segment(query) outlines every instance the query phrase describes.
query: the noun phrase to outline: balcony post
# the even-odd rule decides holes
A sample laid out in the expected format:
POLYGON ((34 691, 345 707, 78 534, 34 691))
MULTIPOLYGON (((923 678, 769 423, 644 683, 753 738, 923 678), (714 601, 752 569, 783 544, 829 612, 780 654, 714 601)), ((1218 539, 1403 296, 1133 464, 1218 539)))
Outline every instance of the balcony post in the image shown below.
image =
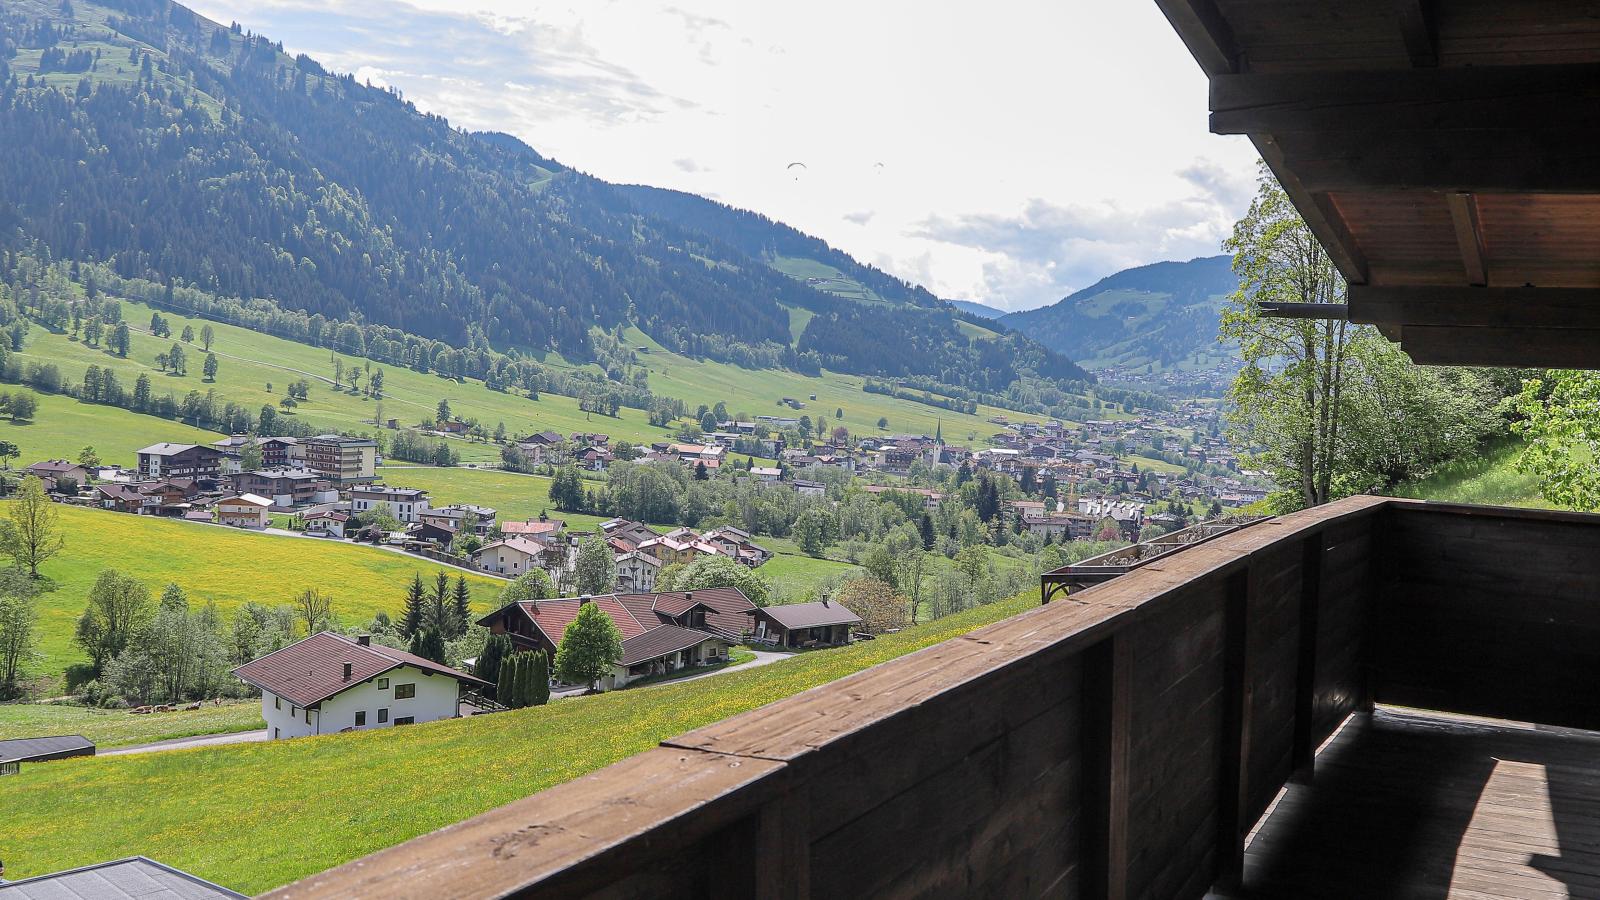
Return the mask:
POLYGON ((1299 629, 1292 756, 1293 780, 1300 783, 1309 783, 1313 775, 1315 750, 1314 733, 1318 636, 1318 621, 1324 549, 1326 537, 1322 532, 1316 532, 1302 542, 1301 583, 1298 619, 1299 629))
POLYGON ((1224 705, 1220 783, 1222 789, 1218 812, 1217 886, 1224 890, 1236 888, 1242 880, 1245 836, 1249 825, 1244 819, 1250 790, 1249 768, 1253 683, 1250 670, 1249 641, 1249 617, 1257 567, 1250 566, 1229 576, 1225 585, 1224 644, 1224 705))
POLYGON ((811 895, 810 874, 810 809, 805 786, 800 786, 765 804, 757 815, 754 896, 759 900, 801 900, 811 895))
POLYGON ((1083 897, 1099 900, 1126 900, 1128 895, 1131 714, 1132 650, 1128 636, 1113 634, 1085 651, 1083 725, 1085 763, 1083 768, 1085 808, 1083 835, 1083 897))

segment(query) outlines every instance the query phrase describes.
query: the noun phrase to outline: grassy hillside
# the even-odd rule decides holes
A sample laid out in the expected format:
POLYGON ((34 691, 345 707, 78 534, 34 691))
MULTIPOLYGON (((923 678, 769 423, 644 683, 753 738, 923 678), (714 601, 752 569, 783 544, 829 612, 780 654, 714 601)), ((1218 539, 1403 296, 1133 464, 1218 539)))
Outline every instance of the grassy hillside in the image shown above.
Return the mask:
POLYGON ((1043 421, 1039 417, 981 405, 976 415, 953 412, 912 401, 863 392, 864 378, 826 371, 821 377, 809 377, 787 370, 749 370, 718 362, 696 360, 667 351, 641 331, 629 328, 627 336, 628 345, 648 347, 649 352, 638 354, 638 363, 648 369, 651 388, 661 394, 682 399, 691 408, 726 401, 730 414, 792 416, 809 415, 813 421, 822 421, 828 430, 841 423, 855 435, 879 434, 878 419, 888 418, 887 432, 932 434, 940 423, 947 443, 981 447, 998 428, 984 420, 1001 414, 1013 421, 1043 421), (778 402, 784 397, 796 398, 806 404, 804 409, 795 412, 778 402), (835 418, 836 411, 842 409, 844 418, 835 418))
MULTIPOLYGON (((403 590, 415 571, 428 578, 443 567, 453 576, 461 571, 378 548, 323 540, 246 532, 217 526, 73 507, 59 507, 65 551, 41 567, 57 588, 39 597, 42 673, 54 675, 87 658, 72 642, 73 629, 99 571, 111 567, 144 580, 155 597, 169 581, 183 586, 195 606, 214 600, 226 619, 243 602, 285 603, 307 587, 331 596, 334 615, 352 624, 367 621, 380 610, 395 614, 403 607, 403 590)), ((476 607, 489 611, 503 581, 470 574, 476 607)))
POLYGON ((1540 494, 1536 476, 1517 471, 1516 462, 1523 445, 1517 441, 1508 441, 1478 456, 1458 460, 1431 476, 1399 486, 1392 492, 1397 496, 1448 502, 1540 508, 1554 508, 1540 494))
MULTIPOLYGON (((21 359, 55 363, 70 382, 81 381, 84 370, 92 364, 113 370, 129 390, 141 372, 149 376, 154 394, 171 393, 180 398, 190 390, 215 390, 220 400, 237 402, 252 409, 279 403, 289 382, 304 378, 312 383, 309 401, 290 413, 313 424, 320 430, 371 430, 377 401, 333 388, 334 365, 330 351, 226 324, 211 323, 217 337, 211 349, 220 358, 217 382, 206 383, 201 375, 204 352, 199 342, 185 346, 189 375, 166 375, 156 365, 156 357, 170 348, 175 340, 154 338, 141 330, 150 323, 151 308, 123 300, 123 317, 136 327, 127 359, 38 327, 31 329, 21 359)), ((372 365, 384 369, 383 417, 408 425, 433 419, 440 399, 447 399, 455 416, 480 420, 491 430, 502 421, 511 433, 528 433, 551 428, 566 433, 576 430, 604 431, 631 440, 663 440, 670 432, 649 425, 644 411, 623 409, 617 419, 580 412, 576 398, 544 393, 539 400, 490 390, 477 380, 462 383, 400 367, 372 365)), ((494 445, 455 440, 464 461, 498 462, 500 452, 494 445)), ((190 325, 198 335, 206 321, 163 312, 175 337, 190 325)), ((346 366, 367 361, 345 356, 346 366)))
POLYGON ((237 890, 255 894, 574 778, 656 745, 661 740, 832 680, 1037 606, 1032 592, 844 649, 809 653, 765 667, 735 671, 715 678, 612 693, 502 714, 351 734, 120 757, 90 758, 27 766, 0 791, 0 820, 6 823, 8 875, 21 877, 142 853, 237 890), (426 777, 414 777, 424 759, 426 777))
MULTIPOLYGON (((135 450, 162 441, 206 443, 219 439, 222 435, 176 422, 101 405, 81 403, 69 397, 38 394, 38 411, 33 421, 20 423, 0 419, 0 439, 17 443, 21 456, 16 462, 22 466, 47 458, 76 459, 84 446, 93 445, 103 461, 131 466, 136 463, 135 450)), ((5 390, 17 390, 11 386, 4 386, 5 390)))
POLYGON ((186 710, 150 715, 134 715, 126 710, 105 710, 54 704, 0 704, 0 738, 20 738, 70 734, 78 734, 94 742, 99 749, 205 734, 221 734, 265 728, 259 699, 230 701, 218 706, 205 706, 198 710, 186 710))

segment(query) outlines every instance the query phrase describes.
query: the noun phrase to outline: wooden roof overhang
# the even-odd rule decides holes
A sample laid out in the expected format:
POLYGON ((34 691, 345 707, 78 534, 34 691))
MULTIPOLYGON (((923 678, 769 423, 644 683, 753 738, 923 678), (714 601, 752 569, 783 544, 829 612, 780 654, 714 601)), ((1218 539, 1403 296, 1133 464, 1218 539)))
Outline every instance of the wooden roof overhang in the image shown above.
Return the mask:
POLYGON ((1156 0, 1209 78, 1212 132, 1248 135, 1349 284, 1346 314, 1352 322, 1375 324, 1419 363, 1600 368, 1600 3, 1555 0, 1156 0))

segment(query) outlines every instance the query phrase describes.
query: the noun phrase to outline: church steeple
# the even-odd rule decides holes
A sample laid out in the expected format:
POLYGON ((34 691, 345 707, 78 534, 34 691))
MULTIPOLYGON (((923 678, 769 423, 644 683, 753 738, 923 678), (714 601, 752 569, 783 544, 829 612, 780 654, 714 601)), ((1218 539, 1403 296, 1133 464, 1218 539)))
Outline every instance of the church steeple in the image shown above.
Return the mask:
POLYGON ((938 445, 943 446, 944 443, 942 437, 942 420, 936 419, 936 431, 935 440, 938 445))

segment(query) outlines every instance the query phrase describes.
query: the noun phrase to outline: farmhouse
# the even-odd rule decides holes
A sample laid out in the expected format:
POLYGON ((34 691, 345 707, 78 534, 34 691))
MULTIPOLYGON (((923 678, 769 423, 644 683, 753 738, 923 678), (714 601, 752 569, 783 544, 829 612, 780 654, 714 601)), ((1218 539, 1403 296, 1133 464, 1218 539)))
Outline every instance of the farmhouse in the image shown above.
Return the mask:
POLYGON ((621 687, 633 679, 726 660, 729 647, 749 631, 754 605, 736 588, 715 588, 689 592, 617 594, 513 603, 481 619, 478 624, 491 628, 492 633, 509 635, 516 647, 554 654, 566 628, 584 604, 593 603, 613 619, 623 637, 623 657, 601 687, 621 687))
POLYGON ((322 535, 342 539, 345 535, 345 527, 350 517, 347 513, 335 510, 326 510, 307 515, 303 518, 306 533, 322 535))
POLYGON ((500 526, 501 532, 507 536, 533 537, 554 535, 564 529, 565 521, 558 519, 551 519, 544 513, 537 519, 531 519, 524 521, 512 521, 502 522, 500 526))
POLYGON ((484 537, 493 529, 498 511, 493 508, 468 504, 458 504, 444 507, 429 508, 422 511, 419 518, 422 523, 436 526, 460 533, 464 528, 469 533, 484 537))
POLYGON ((483 546, 473 556, 476 565, 483 570, 515 578, 534 569, 559 569, 564 554, 561 549, 530 538, 512 537, 483 546))
POLYGON ((245 528, 260 529, 266 528, 270 523, 270 510, 273 504, 270 499, 249 493, 222 498, 216 503, 217 522, 222 525, 245 528))
POLYGON ((80 487, 89 484, 90 474, 86 468, 77 463, 66 460, 46 460, 28 465, 25 471, 40 478, 47 490, 57 490, 58 481, 69 480, 80 487))
POLYGON ((371 644, 368 637, 350 638, 330 632, 321 632, 233 670, 237 677, 262 691, 262 709, 273 739, 288 738, 417 723, 458 716, 462 686, 487 686, 485 681, 397 649, 371 644))
POLYGON ((863 621, 858 616, 840 604, 828 601, 788 604, 756 609, 754 613, 755 631, 751 640, 791 648, 848 644, 851 640, 852 628, 863 621))

